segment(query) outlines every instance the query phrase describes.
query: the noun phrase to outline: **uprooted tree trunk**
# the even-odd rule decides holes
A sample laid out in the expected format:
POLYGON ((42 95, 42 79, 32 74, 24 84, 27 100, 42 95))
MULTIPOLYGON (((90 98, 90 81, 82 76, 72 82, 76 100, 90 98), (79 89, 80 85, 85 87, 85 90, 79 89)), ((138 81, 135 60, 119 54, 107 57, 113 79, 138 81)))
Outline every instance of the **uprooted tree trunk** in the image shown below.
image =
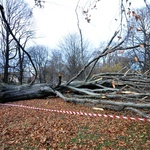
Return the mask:
POLYGON ((52 96, 56 96, 56 95, 53 90, 49 85, 45 84, 41 84, 27 85, 16 86, 14 85, 0 84, 0 102, 2 103, 6 102, 15 101, 31 99, 38 98, 42 98, 46 97, 50 95, 52 96))

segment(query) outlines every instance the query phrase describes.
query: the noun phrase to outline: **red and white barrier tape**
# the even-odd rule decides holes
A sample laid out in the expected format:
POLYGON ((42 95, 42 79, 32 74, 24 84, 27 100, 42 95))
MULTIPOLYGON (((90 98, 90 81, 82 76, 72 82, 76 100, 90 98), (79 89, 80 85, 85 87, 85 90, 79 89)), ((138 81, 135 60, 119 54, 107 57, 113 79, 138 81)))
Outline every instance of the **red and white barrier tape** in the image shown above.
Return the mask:
POLYGON ((99 117, 107 118, 111 118, 116 119, 114 118, 121 119, 132 120, 139 121, 150 122, 150 119, 144 118, 137 118, 131 117, 121 116, 113 115, 99 114, 91 113, 77 112, 73 111, 57 110, 50 109, 40 108, 34 107, 22 105, 12 104, 9 103, 5 104, 1 104, 0 102, 0 105, 5 106, 15 107, 24 108, 36 110, 40 110, 45 111, 54 112, 66 114, 80 115, 84 116, 99 117))

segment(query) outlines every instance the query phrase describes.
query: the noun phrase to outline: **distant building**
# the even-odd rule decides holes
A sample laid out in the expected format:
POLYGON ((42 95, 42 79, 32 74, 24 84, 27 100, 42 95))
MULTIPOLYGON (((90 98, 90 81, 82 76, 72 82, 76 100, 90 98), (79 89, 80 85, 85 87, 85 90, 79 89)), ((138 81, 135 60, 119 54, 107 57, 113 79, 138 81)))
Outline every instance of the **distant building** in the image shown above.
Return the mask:
MULTIPOLYGON (((19 84, 19 82, 20 72, 9 72, 8 75, 9 73, 8 78, 8 83, 13 84, 19 84)), ((29 79, 30 77, 31 79, 31 75, 28 74, 30 73, 24 73, 23 76, 23 83, 27 83, 29 79)), ((4 76, 3 73, 0 73, 0 83, 4 82, 3 81, 4 76)))

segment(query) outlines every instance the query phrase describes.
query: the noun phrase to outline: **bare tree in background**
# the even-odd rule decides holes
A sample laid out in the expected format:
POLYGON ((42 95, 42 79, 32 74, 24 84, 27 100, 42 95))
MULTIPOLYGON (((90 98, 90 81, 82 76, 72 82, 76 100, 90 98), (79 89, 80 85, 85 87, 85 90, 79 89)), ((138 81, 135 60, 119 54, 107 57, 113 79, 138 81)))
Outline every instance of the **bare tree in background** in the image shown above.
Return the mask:
POLYGON ((48 65, 46 72, 47 70, 47 76, 46 78, 47 82, 53 84, 51 85, 56 85, 58 82, 58 77, 60 74, 63 78, 63 80, 65 80, 65 76, 66 70, 63 60, 62 52, 56 49, 52 50, 51 51, 50 57, 48 65))
POLYGON ((127 52, 130 53, 130 57, 132 57, 134 63, 139 63, 140 67, 142 70, 144 72, 148 70, 150 70, 150 47, 147 46, 145 46, 150 44, 150 12, 148 8, 146 7, 144 8, 138 9, 135 11, 137 12, 132 12, 134 16, 134 13, 136 13, 139 17, 140 15, 140 19, 137 20, 133 19, 131 20, 130 24, 131 30, 130 35, 128 39, 128 44, 133 45, 133 46, 137 44, 143 43, 145 44, 141 44, 140 47, 135 48, 131 51, 127 52), (137 58, 135 61, 134 58, 137 58))
MULTIPOLYGON (((89 46, 89 42, 87 41, 83 41, 82 44, 83 45, 81 49, 80 40, 80 36, 79 36, 76 34, 70 34, 64 38, 59 44, 59 48, 60 50, 63 54, 64 64, 66 67, 66 78, 68 79, 72 77, 77 74, 78 71, 88 62, 89 58, 89 52, 88 54, 89 46)), ((81 78, 83 79, 83 75, 81 78)))
MULTIPOLYGON (((38 75, 37 78, 37 82, 41 83, 45 83, 46 81, 46 70, 48 63, 49 60, 48 55, 48 48, 44 46, 40 45, 35 45, 37 46, 33 46, 28 48, 28 52, 29 52, 33 62, 34 62, 35 65, 37 70, 38 75)), ((29 62, 27 58, 26 63, 29 62)), ((29 66, 31 65, 30 63, 29 66)))
MULTIPOLYGON (((30 8, 27 3, 24 2, 24 0, 19 0, 21 1, 15 0, 1 0, 1 4, 2 4, 4 8, 7 21, 13 33, 18 40, 22 46, 23 47, 25 47, 28 40, 32 38, 34 34, 33 28, 32 27, 33 23, 32 16, 32 12, 30 8)), ((20 51, 20 47, 19 46, 14 40, 8 29, 8 27, 3 21, 3 19, 1 19, 2 24, 0 32, 1 34, 1 52, 3 56, 3 60, 4 64, 3 63, 4 71, 4 77, 3 82, 8 83, 8 80, 9 72, 13 71, 18 72, 19 72, 19 81, 22 85, 23 71, 23 69, 24 53, 20 51)))

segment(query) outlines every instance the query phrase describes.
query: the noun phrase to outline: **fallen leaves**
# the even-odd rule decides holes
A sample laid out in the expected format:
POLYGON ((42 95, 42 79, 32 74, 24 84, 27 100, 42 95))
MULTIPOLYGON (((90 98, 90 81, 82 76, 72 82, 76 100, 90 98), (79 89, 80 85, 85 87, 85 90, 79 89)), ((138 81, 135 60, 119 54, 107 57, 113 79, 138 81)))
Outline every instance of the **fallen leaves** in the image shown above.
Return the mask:
MULTIPOLYGON (((129 120, 125 120, 106 118, 95 117, 74 115, 61 114, 52 112, 47 112, 36 110, 32 110, 21 108, 10 107, 0 106, 0 145, 0 149, 13 149, 17 150, 24 149, 39 149, 43 150, 52 149, 52 150, 59 149, 72 149, 76 150, 81 149, 91 150, 100 149, 120 149, 118 148, 127 149, 149 149, 150 129, 150 122, 137 122, 129 120)), ((79 105, 75 105, 72 103, 67 103, 60 99, 45 99, 39 100, 19 101, 14 103, 25 105, 38 107, 52 109, 64 110, 79 111, 90 113, 96 113, 96 111, 99 113, 99 110, 95 110, 91 108, 79 105)), ((129 111, 123 112, 115 112, 106 110, 102 110, 104 114, 125 115, 134 115, 129 111)))

